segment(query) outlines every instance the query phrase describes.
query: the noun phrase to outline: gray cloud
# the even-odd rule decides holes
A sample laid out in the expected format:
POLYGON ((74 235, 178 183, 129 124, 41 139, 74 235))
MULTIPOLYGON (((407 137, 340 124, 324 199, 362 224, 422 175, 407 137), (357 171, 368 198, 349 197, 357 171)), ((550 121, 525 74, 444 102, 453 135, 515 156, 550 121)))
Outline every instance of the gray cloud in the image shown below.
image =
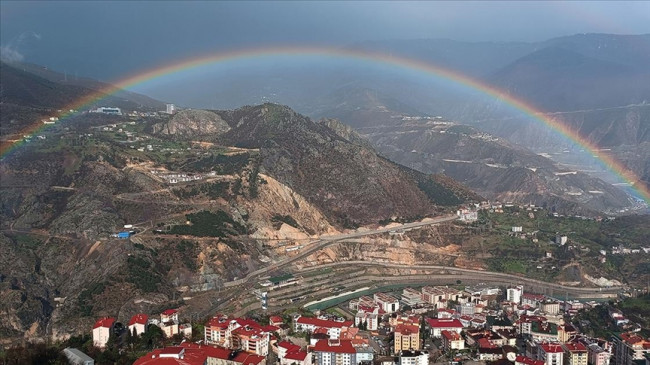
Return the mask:
POLYGON ((24 54, 20 50, 26 43, 32 40, 40 41, 43 37, 37 33, 32 31, 28 31, 20 34, 5 45, 0 45, 0 60, 7 62, 22 62, 25 58, 24 54))

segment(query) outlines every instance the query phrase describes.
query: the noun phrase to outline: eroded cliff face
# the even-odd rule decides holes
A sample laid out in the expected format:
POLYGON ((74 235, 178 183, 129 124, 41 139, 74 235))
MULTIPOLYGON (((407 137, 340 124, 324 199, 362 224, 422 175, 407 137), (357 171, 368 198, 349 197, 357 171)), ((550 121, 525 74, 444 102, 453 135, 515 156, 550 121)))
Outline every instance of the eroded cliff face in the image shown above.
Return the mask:
POLYGON ((463 249, 463 244, 471 234, 465 227, 453 224, 441 224, 406 232, 396 231, 391 233, 344 240, 329 246, 311 255, 306 259, 295 264, 299 270, 331 263, 351 261, 364 261, 389 263, 407 266, 420 264, 439 265, 452 265, 457 262, 463 267, 475 269, 482 269, 486 267, 479 261, 467 256, 463 249))

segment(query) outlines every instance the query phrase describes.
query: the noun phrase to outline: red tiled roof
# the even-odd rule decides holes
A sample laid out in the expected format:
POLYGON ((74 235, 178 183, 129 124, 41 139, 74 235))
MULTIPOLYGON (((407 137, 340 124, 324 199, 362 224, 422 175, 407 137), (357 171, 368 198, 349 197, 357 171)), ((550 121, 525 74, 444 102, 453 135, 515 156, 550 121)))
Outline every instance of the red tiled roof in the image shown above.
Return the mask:
POLYGON ((447 340, 452 341, 460 340, 460 336, 457 332, 453 331, 452 331, 445 330, 441 331, 442 336, 444 336, 447 340))
POLYGON ((113 324, 115 321, 115 319, 111 317, 105 317, 96 321, 95 326, 94 324, 93 329, 100 327, 110 328, 113 324))
POLYGON ((285 359, 301 361, 304 361, 307 356, 307 352, 303 351, 294 351, 296 352, 291 352, 286 354, 285 357, 285 359))
MULTIPOLYGON (((207 356, 205 350, 207 348, 186 348, 183 359, 179 359, 172 357, 159 358, 161 354, 169 354, 167 355, 177 354, 178 352, 168 352, 167 348, 161 349, 157 349, 141 357, 133 363, 136 365, 202 365, 206 362, 207 356)), ((183 349, 182 347, 178 347, 178 348, 183 349)), ((171 351, 177 351, 175 350, 168 350, 171 351)), ((177 347, 173 348, 177 349, 177 347)))
POLYGON ((482 349, 487 349, 498 348, 498 346, 497 346, 491 342, 486 338, 482 337, 477 341, 478 343, 478 347, 482 349))
POLYGON ((320 340, 312 347, 313 351, 323 352, 342 353, 347 353, 349 354, 356 353, 356 351, 349 340, 337 340, 336 342, 332 341, 330 345, 330 340, 320 340))
POLYGON ((340 322, 331 320, 327 320, 311 317, 306 317, 302 316, 298 318, 297 323, 301 324, 312 325, 318 327, 330 328, 334 328, 351 327, 354 323, 351 321, 340 322))
POLYGON ((561 345, 558 344, 544 343, 542 344, 541 345, 542 349, 547 353, 557 353, 564 352, 564 351, 561 345))
POLYGON ((243 327, 248 326, 252 328, 261 329, 262 327, 259 323, 254 320, 251 319, 237 318, 235 320, 239 325, 243 327))
POLYGON ((208 321, 207 326, 210 327, 216 327, 222 329, 227 329, 229 325, 229 321, 227 317, 213 317, 208 321))
POLYGON ((520 355, 516 357, 516 363, 522 363, 528 365, 543 365, 546 363, 542 360, 536 360, 523 356, 520 355))
POLYGON ((647 340, 635 333, 622 333, 620 336, 623 341, 629 344, 636 344, 643 345, 645 349, 646 348, 650 348, 650 341, 647 340))
POLYGON ((203 350, 207 356, 208 357, 220 359, 229 359, 231 352, 232 354, 232 350, 220 347, 203 346, 203 350))
POLYGON ((146 325, 148 321, 148 315, 146 314, 137 314, 133 316, 128 323, 128 327, 129 326, 136 324, 141 324, 146 325))
POLYGON ((269 325, 261 327, 261 331, 262 330, 266 332, 274 332, 280 330, 280 327, 274 326, 272 325, 269 325))
POLYGON ((256 365, 260 363, 264 360, 265 360, 265 357, 247 353, 243 352, 240 352, 234 357, 233 361, 241 363, 243 365, 256 365))
POLYGON ((183 347, 177 346, 170 346, 172 347, 167 347, 159 350, 159 353, 162 354, 180 354, 184 349, 183 347))
POLYGON ((414 333, 418 333, 420 331, 419 330, 418 326, 414 325, 402 324, 400 324, 396 326, 395 331, 396 334, 399 333, 403 335, 410 335, 414 333))
POLYGON ((279 316, 271 316, 269 319, 270 323, 281 323, 283 322, 283 318, 279 316))
POLYGON ((169 316, 174 314, 177 313, 177 310, 173 309, 168 309, 164 311, 163 310, 162 315, 164 315, 169 316))
POLYGON ((301 347, 288 341, 282 341, 277 344, 278 347, 281 347, 287 350, 287 354, 289 352, 293 352, 298 351, 302 348, 301 347))
POLYGON ((576 342, 572 343, 566 343, 565 345, 568 351, 573 352, 586 352, 587 350, 586 346, 583 344, 579 342, 576 342))
POLYGON ((522 293, 522 298, 538 300, 542 300, 545 299, 545 296, 541 294, 525 293, 523 295, 522 293))
POLYGON ((313 334, 323 334, 327 335, 328 333, 328 329, 323 327, 319 327, 314 330, 313 334))
POLYGON ((457 319, 443 319, 431 318, 427 318, 426 320, 430 327, 435 328, 463 328, 463 326, 461 322, 457 319))

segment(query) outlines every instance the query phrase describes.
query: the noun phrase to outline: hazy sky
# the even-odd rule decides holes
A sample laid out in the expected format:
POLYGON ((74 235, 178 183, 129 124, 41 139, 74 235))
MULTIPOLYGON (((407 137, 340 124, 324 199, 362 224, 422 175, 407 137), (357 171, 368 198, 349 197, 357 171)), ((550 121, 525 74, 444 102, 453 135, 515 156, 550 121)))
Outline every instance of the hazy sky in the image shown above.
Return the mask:
POLYGON ((1 0, 0 41, 4 59, 19 59, 48 66, 56 70, 73 72, 105 80, 112 80, 156 65, 228 48, 275 44, 298 44, 343 46, 356 41, 415 38, 446 38, 471 41, 539 41, 558 36, 591 32, 629 34, 650 33, 650 2, 642 1, 624 2, 588 1, 506 2, 341 2, 292 1, 288 2, 125 2, 74 1, 70 2, 22 2, 1 0))

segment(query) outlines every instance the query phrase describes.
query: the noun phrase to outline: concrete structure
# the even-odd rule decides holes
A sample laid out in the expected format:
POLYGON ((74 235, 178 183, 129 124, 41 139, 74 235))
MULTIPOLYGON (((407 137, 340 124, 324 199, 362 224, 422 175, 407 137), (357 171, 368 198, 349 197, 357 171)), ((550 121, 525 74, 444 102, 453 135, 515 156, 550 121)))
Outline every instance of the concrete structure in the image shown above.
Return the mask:
POLYGON ((340 337, 341 329, 352 327, 354 322, 350 321, 337 321, 326 319, 300 316, 294 317, 294 330, 297 332, 308 332, 313 333, 316 329, 321 328, 326 329, 330 339, 337 339, 340 337))
POLYGON ((508 289, 506 291, 507 301, 512 302, 519 304, 521 304, 521 297, 523 293, 523 287, 522 285, 518 285, 518 286, 506 288, 508 289))
POLYGON ((178 316, 178 311, 175 309, 167 309, 161 313, 161 317, 160 321, 163 322, 177 322, 179 321, 178 316))
POLYGON ((544 361, 540 360, 533 359, 522 355, 518 356, 516 356, 515 361, 515 365, 545 365, 544 361))
POLYGON ((84 353, 77 349, 68 347, 63 350, 63 352, 70 364, 77 365, 94 365, 94 359, 93 359, 84 353))
POLYGON ((163 364, 168 365, 266 365, 266 358, 262 356, 250 354, 243 352, 235 352, 224 348, 193 344, 185 341, 178 346, 168 347, 161 349, 157 349, 148 353, 137 360, 133 365, 159 365, 163 364))
POLYGON ((399 353, 400 351, 415 350, 420 350, 419 326, 415 325, 405 324, 400 324, 396 326, 394 333, 394 353, 399 353))
POLYGON ((399 310, 399 300, 393 296, 383 293, 376 293, 372 296, 376 304, 387 313, 393 313, 399 310))
POLYGON ((538 307, 540 302, 541 302, 546 298, 544 295, 538 294, 527 293, 523 293, 521 297, 522 299, 521 305, 528 305, 532 307, 538 307))
POLYGON ((95 324, 92 331, 93 335, 93 346, 103 349, 105 348, 108 341, 114 325, 116 319, 109 317, 105 317, 98 320, 95 324))
POLYGON ((559 302, 551 300, 546 299, 540 303, 540 310, 546 314, 552 315, 556 315, 559 314, 560 310, 560 306, 559 302))
POLYGON ((399 360, 398 365, 429 365, 429 355, 427 351, 402 351, 398 354, 399 360))
POLYGON ((356 350, 352 345, 350 340, 338 340, 331 339, 327 340, 319 340, 311 349, 315 355, 315 365, 357 365, 356 350))
POLYGON ((411 288, 404 288, 402 294, 402 302, 405 304, 413 307, 421 304, 424 302, 422 298, 422 293, 419 291, 415 289, 411 288))
POLYGON ((442 337, 442 344, 443 348, 447 351, 454 350, 461 350, 465 349, 465 342, 463 338, 456 332, 445 330, 441 331, 442 337))
POLYGON ((137 314, 132 317, 128 323, 128 329, 132 334, 139 335, 143 334, 146 330, 148 322, 148 315, 144 314, 137 314))
POLYGON ((457 301, 460 294, 458 290, 451 288, 437 286, 439 287, 422 287, 422 300, 427 303, 436 305, 442 301, 457 301))
POLYGON ((583 344, 579 342, 575 342, 573 343, 567 343, 564 345, 565 349, 565 363, 568 365, 588 365, 588 354, 587 347, 583 344))
POLYGON ((169 114, 174 114, 176 111, 175 105, 173 104, 166 104, 166 113, 169 114))
POLYGON ((355 316, 355 326, 359 327, 360 325, 365 323, 366 329, 372 331, 377 331, 381 316, 386 313, 382 309, 377 306, 372 308, 363 306, 359 306, 357 314, 355 316))
POLYGON ((588 354, 588 363, 592 365, 609 365, 612 354, 611 352, 604 349, 603 347, 596 343, 592 343, 587 346, 588 354))
POLYGON ((554 344, 545 342, 538 344, 538 360, 541 360, 545 362, 545 365, 564 365, 564 348, 559 344, 554 344))
POLYGON ((461 333, 463 329, 462 323, 457 319, 435 319, 429 318, 425 320, 430 330, 431 336, 435 338, 440 338, 442 335, 442 331, 445 330, 452 332, 461 333))
POLYGON ((620 335, 613 337, 614 353, 614 360, 616 365, 633 365, 637 361, 641 361, 645 359, 644 356, 650 352, 650 341, 642 337, 635 333, 624 333, 620 335))

